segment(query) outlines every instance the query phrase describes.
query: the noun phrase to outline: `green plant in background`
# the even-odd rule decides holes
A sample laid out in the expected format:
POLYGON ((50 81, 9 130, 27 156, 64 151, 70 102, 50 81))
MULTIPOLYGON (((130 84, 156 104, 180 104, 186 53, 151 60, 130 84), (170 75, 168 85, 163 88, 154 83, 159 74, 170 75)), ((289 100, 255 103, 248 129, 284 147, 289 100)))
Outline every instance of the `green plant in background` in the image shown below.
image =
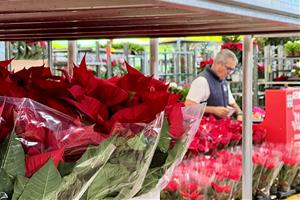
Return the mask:
MULTIPOLYGON (((132 43, 127 43, 128 45, 128 50, 132 51, 131 52, 131 53, 136 54, 138 54, 144 51, 145 49, 143 45, 132 43)), ((114 44, 113 42, 112 47, 112 48, 117 49, 121 49, 123 50, 125 46, 126 43, 120 43, 114 44)), ((106 46, 107 45, 104 45, 104 49, 106 46)))
POLYGON ((240 42, 242 40, 242 36, 238 35, 233 35, 235 36, 222 36, 222 41, 225 42, 240 42))
POLYGON ((259 46, 262 47, 268 45, 283 45, 289 41, 293 42, 299 40, 300 40, 300 37, 273 37, 267 38, 263 37, 259 37, 257 38, 256 39, 256 40, 259 46))
POLYGON ((294 42, 294 56, 300 56, 300 40, 298 40, 294 42))
POLYGON ((289 41, 284 45, 285 52, 286 50, 287 55, 292 56, 299 56, 300 54, 300 40, 296 41, 293 42, 289 41))
POLYGON ((294 53, 295 46, 293 42, 289 41, 284 45, 284 48, 287 54, 288 55, 292 56, 294 53))
POLYGON ((12 52, 12 56, 16 58, 17 59, 42 59, 47 57, 47 52, 43 46, 38 42, 29 43, 18 41, 11 43, 12 47, 11 46, 12 52))
POLYGON ((189 89, 191 87, 187 86, 177 86, 177 84, 173 82, 171 84, 170 82, 169 89, 168 88, 169 92, 173 93, 174 94, 181 94, 180 98, 179 100, 184 102, 186 99, 187 93, 188 95, 189 89))

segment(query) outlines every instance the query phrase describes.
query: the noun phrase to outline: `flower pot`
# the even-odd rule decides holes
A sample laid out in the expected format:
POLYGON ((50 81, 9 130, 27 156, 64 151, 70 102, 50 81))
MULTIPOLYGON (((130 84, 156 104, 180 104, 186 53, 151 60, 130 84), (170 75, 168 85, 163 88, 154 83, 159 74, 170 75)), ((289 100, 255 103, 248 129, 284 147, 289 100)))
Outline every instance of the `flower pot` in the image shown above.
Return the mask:
POLYGON ((300 52, 295 52, 294 51, 293 56, 298 57, 300 56, 300 52))

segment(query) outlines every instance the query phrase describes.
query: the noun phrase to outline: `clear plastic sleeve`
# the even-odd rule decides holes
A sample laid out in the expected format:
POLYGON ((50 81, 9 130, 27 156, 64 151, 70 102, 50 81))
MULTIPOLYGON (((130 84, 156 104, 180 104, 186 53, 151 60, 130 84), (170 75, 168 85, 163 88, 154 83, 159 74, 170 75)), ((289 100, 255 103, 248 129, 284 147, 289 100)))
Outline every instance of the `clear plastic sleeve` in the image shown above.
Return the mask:
POLYGON ((298 169, 300 166, 300 151, 299 147, 293 146, 284 146, 281 148, 282 156, 281 160, 282 158, 283 165, 279 173, 278 178, 278 191, 283 192, 287 192, 291 189, 292 183, 297 174, 298 169))
MULTIPOLYGON (((182 133, 175 136, 169 133, 170 127, 163 126, 164 114, 160 113, 153 122, 147 123, 116 124, 109 135, 94 131, 93 125, 84 125, 79 121, 41 104, 26 98, 20 98, 0 97, 0 105, 10 106, 13 117, 13 126, 8 128, 13 129, 8 141, 15 140, 15 145, 22 152, 23 158, 18 160, 23 163, 23 170, 15 180, 14 191, 8 194, 16 199, 25 199, 30 198, 41 199, 128 199, 145 195, 156 194, 164 188, 170 180, 173 169, 182 159, 198 127, 205 105, 180 108, 182 120, 179 120, 182 133), (163 151, 168 155, 161 166, 150 167, 156 154, 158 150, 163 151), (41 186, 37 182, 38 177, 53 188, 47 190, 43 188, 43 196, 36 194, 29 198, 32 191, 39 191, 41 186), (152 180, 150 186, 147 181, 154 170, 160 173, 152 180), (50 171, 53 176, 51 180, 44 180, 45 171, 50 171), (170 144, 164 144, 167 138, 170 144)), ((0 123, 1 128, 7 124, 0 123)), ((174 128, 174 124, 168 124, 174 128)))
POLYGON ((168 126, 164 123, 158 147, 155 154, 143 185, 142 190, 138 193, 141 195, 149 192, 160 191, 164 189, 168 184, 172 177, 173 172, 175 168, 182 160, 197 130, 202 116, 204 111, 205 105, 201 104, 202 105, 197 105, 186 107, 181 108, 182 119, 181 124, 182 128, 182 132, 181 137, 175 140, 170 137, 168 133, 168 126))
POLYGON ((270 194, 270 189, 274 182, 281 169, 283 164, 281 160, 281 154, 278 150, 275 145, 266 144, 256 148, 253 157, 254 166, 253 175, 253 186, 254 194, 257 196, 264 197, 268 197, 270 194))
POLYGON ((178 167, 174 170, 172 178, 170 182, 163 192, 162 199, 184 199, 193 200, 208 199, 209 191, 210 186, 214 179, 215 173, 214 167, 215 161, 214 159, 209 157, 199 156, 182 161, 178 167))

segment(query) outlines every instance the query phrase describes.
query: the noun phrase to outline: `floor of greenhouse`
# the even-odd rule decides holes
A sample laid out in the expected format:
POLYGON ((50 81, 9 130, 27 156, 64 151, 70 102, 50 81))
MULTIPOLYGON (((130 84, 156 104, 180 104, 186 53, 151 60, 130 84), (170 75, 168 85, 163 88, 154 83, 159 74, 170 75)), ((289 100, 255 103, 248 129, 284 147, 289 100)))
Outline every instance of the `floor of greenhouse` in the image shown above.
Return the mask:
POLYGON ((287 200, 300 200, 300 194, 295 194, 297 195, 294 195, 286 199, 287 200))

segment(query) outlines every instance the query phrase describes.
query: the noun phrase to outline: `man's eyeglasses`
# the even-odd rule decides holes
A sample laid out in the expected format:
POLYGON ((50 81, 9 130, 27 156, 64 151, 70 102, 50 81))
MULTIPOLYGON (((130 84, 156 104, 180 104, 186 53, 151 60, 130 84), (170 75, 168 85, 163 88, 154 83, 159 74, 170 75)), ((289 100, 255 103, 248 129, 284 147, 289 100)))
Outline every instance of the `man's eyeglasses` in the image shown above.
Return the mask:
POLYGON ((232 68, 228 66, 225 65, 227 64, 223 64, 224 68, 225 67, 229 74, 233 74, 235 70, 235 68, 232 68))

